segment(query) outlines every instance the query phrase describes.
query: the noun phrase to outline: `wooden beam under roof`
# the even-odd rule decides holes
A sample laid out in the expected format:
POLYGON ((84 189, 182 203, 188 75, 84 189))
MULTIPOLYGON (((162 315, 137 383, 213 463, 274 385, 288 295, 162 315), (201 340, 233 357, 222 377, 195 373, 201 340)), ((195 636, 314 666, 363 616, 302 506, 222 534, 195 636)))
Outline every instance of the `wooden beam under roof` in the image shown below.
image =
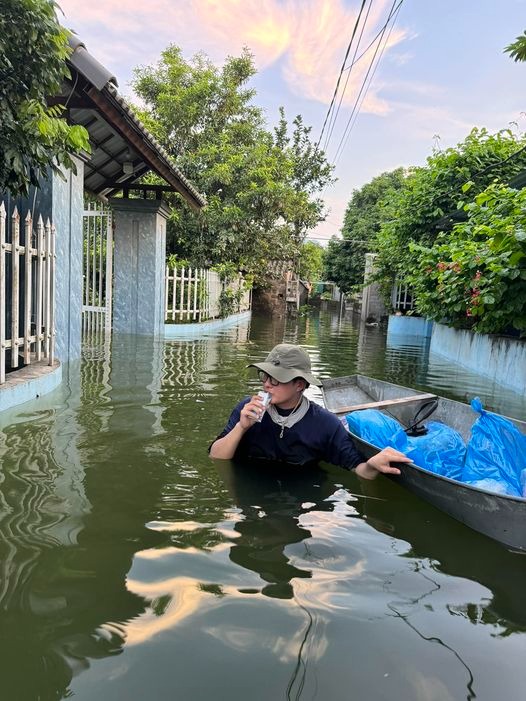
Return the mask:
POLYGON ((150 145, 144 136, 138 133, 137 126, 131 123, 131 119, 127 119, 119 109, 108 99, 109 93, 103 93, 92 86, 87 89, 87 94, 95 104, 99 112, 124 139, 132 144, 137 153, 149 166, 155 172, 167 182, 175 191, 179 192, 195 211, 199 211, 202 206, 202 202, 198 195, 180 179, 176 175, 165 159, 161 158, 156 149, 150 145))

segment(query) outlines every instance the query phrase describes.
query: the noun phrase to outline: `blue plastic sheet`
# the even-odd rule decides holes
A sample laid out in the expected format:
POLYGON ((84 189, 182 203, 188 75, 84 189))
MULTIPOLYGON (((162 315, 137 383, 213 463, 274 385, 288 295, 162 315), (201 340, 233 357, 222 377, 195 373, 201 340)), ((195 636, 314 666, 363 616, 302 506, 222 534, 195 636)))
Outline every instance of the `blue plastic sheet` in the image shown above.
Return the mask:
POLYGON ((402 427, 398 421, 375 409, 366 409, 358 411, 352 412, 345 416, 350 431, 364 440, 382 449, 392 445, 392 438, 402 427))
POLYGON ((416 464, 435 473, 455 479, 460 478, 466 450, 462 437, 450 427, 442 423, 430 421, 425 424, 428 431, 425 435, 416 437, 409 437, 399 422, 377 410, 369 409, 350 413, 346 417, 347 423, 351 432, 381 449, 390 446, 406 454, 416 464))
POLYGON ((460 434, 450 427, 442 423, 434 421, 425 422, 427 433, 421 436, 408 436, 402 429, 393 437, 391 445, 407 455, 416 465, 440 475, 453 479, 460 479, 466 452, 466 447, 460 434))
POLYGON ((524 466, 526 458, 526 436, 520 433, 510 420, 484 410, 480 400, 477 396, 471 403, 473 410, 480 414, 472 429, 472 434, 468 444, 465 463, 461 478, 463 482, 494 491, 497 483, 501 485, 499 493, 517 496, 523 496, 524 484, 524 466))
POLYGON ((481 415, 472 427, 472 434, 467 446, 458 432, 444 424, 432 421, 426 422, 427 434, 415 437, 408 436, 399 422, 377 410, 369 409, 350 413, 345 417, 351 432, 381 449, 390 446, 406 454, 416 465, 440 475, 499 494, 526 497, 526 438, 509 420, 484 410, 478 397, 471 402, 472 409, 481 415))

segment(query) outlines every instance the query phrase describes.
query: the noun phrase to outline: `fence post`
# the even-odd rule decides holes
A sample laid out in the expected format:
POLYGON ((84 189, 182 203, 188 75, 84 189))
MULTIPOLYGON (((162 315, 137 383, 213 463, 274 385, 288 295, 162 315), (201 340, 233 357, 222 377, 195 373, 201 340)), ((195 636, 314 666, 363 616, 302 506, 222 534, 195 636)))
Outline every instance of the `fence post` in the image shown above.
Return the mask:
POLYGON ((32 294, 32 219, 31 214, 28 210, 25 220, 25 262, 24 301, 25 312, 24 317, 24 364, 30 364, 31 339, 30 341, 31 333, 32 294))
POLYGON ((6 289, 5 260, 6 228, 6 211, 4 203, 0 202, 0 301, 0 384, 5 383, 5 358, 6 344, 5 311, 6 289))
POLYGON ((175 311, 177 307, 177 268, 173 268, 174 280, 174 285, 172 291, 172 321, 175 321, 175 311))
POLYGON ((50 283, 50 323, 49 330, 50 338, 49 365, 53 365, 54 359, 55 335, 55 330, 54 326, 55 320, 55 315, 54 311, 55 307, 55 238, 56 230, 54 225, 52 223, 50 230, 50 274, 51 278, 50 283))
POLYGON ((195 268, 194 269, 194 287, 193 314, 193 319, 195 320, 197 316, 197 297, 199 277, 199 269, 195 268))
POLYGON ((49 218, 47 218, 45 226, 45 290, 44 294, 45 300, 45 311, 44 316, 45 320, 44 343, 44 357, 49 359, 50 351, 50 335, 51 313, 50 305, 51 287, 51 262, 50 258, 51 238, 51 226, 49 218))
POLYGON ((107 223, 106 250, 106 271, 105 269, 106 293, 105 300, 106 304, 105 325, 105 330, 106 334, 110 333, 112 326, 113 289, 113 221, 111 211, 106 211, 107 223))
POLYGON ((11 307, 12 311, 11 328, 11 367, 14 368, 18 367, 19 324, 19 252, 20 230, 20 218, 16 206, 12 216, 12 278, 12 303, 11 307))
POLYGON ((36 340, 35 353, 36 361, 40 361, 42 356, 42 339, 43 311, 43 238, 44 226, 41 214, 37 223, 37 249, 36 304, 36 330, 35 334, 36 340))
POLYGON ((185 267, 181 267, 180 288, 180 295, 179 316, 179 320, 182 320, 183 316, 184 296, 184 289, 185 271, 185 267))

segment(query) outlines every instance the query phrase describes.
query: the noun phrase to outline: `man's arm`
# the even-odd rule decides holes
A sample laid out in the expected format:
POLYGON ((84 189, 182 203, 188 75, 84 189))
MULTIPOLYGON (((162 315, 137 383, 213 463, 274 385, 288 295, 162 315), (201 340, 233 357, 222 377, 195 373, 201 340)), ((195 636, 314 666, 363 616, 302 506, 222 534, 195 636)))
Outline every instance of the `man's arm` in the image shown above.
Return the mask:
POLYGON ((240 441, 247 429, 243 429, 240 420, 230 432, 221 438, 217 439, 212 445, 209 452, 210 458, 230 459, 234 456, 240 441))
POLYGON ((390 462, 408 463, 413 462, 406 455, 392 448, 388 447, 378 453, 366 461, 357 465, 355 469, 357 475, 365 479, 375 479, 379 473, 399 475, 400 469, 391 465, 390 462))
POLYGON ((218 439, 211 445, 209 453, 211 458, 226 459, 232 459, 243 436, 254 424, 260 416, 263 410, 263 405, 261 397, 255 395, 241 408, 239 420, 229 432, 224 436, 218 439))

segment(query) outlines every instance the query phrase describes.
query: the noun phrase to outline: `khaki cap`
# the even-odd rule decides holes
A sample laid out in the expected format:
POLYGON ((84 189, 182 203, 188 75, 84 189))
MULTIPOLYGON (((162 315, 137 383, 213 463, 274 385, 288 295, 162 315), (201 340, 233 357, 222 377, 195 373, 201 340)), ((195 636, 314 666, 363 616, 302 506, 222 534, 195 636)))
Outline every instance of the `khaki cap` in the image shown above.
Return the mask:
POLYGON ((303 378, 310 384, 321 386, 321 381, 311 374, 311 362, 308 354, 301 347, 291 344, 283 343, 274 347, 267 357, 264 362, 250 364, 246 367, 254 367, 266 373, 280 382, 286 383, 296 378, 303 378))

